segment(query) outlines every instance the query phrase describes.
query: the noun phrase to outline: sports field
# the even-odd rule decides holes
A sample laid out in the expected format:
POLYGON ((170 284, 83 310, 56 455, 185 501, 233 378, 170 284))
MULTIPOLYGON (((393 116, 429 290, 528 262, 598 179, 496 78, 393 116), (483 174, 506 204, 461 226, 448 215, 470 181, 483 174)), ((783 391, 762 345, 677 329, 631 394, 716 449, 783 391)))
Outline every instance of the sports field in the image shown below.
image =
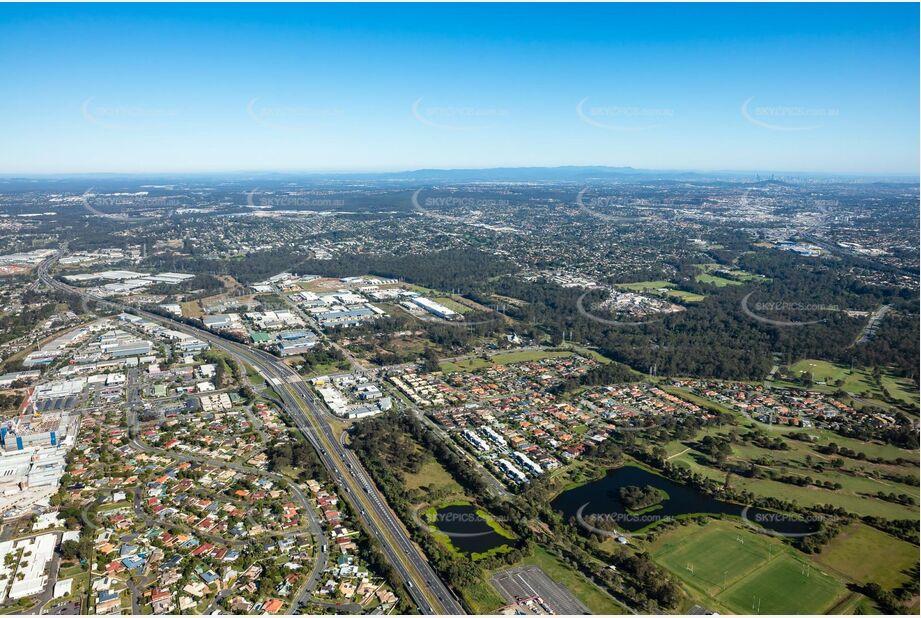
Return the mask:
POLYGON ((717 521, 702 527, 692 526, 695 534, 669 540, 654 551, 655 560, 666 567, 688 583, 710 596, 714 596, 770 559, 772 552, 777 553, 782 550, 767 536, 747 534, 733 526, 726 526, 717 521))
POLYGON ((717 596, 718 600, 736 613, 781 614, 821 614, 832 608, 848 591, 844 584, 830 575, 823 572, 811 563, 803 561, 788 553, 781 553, 762 567, 757 569, 722 593, 717 596))
POLYGON ((665 567, 710 602, 715 610, 728 610, 734 613, 791 614, 823 613, 849 593, 842 580, 822 571, 819 565, 794 555, 793 551, 778 539, 755 533, 735 522, 714 520, 703 526, 693 524, 671 531, 653 543, 650 551, 655 561, 665 567))

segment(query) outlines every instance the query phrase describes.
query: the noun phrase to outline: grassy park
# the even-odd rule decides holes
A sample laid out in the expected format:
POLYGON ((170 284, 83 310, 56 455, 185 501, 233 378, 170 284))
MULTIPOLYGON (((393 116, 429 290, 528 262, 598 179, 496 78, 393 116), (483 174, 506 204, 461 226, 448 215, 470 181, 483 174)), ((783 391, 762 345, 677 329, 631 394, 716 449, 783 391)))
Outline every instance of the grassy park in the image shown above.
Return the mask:
POLYGON ((713 520, 703 525, 689 524, 668 532, 650 544, 650 552, 654 559, 686 584, 699 603, 715 611, 745 614, 777 614, 824 613, 850 594, 842 578, 822 571, 821 566, 799 555, 779 539, 757 533, 736 522, 713 520))

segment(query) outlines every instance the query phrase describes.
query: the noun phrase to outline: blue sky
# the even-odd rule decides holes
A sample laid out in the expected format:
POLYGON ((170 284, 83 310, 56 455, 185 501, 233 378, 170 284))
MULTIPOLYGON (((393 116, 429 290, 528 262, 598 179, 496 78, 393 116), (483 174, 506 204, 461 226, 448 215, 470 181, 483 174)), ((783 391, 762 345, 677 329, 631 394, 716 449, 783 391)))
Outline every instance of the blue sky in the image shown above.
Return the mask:
POLYGON ((673 169, 917 174, 919 163, 919 10, 917 4, 765 5, 207 5, 0 5, 0 174, 16 173, 301 170, 395 170, 435 167, 602 165, 673 169))

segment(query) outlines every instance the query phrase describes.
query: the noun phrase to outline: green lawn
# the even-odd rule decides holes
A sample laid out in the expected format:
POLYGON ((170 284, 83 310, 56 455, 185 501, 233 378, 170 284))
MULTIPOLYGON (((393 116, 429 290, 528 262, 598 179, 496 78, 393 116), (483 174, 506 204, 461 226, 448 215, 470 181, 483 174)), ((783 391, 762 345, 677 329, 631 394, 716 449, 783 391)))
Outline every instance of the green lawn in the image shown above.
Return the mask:
MULTIPOLYGON (((847 367, 822 360, 812 359, 802 359, 793 364, 790 368, 794 373, 799 374, 809 371, 817 382, 844 380, 844 384, 840 388, 846 392, 858 395, 883 396, 874 383, 869 369, 856 368, 852 371, 847 367)), ((881 379, 884 386, 893 398, 914 406, 919 405, 919 391, 910 380, 894 376, 889 373, 884 372, 881 379)))
POLYGON ((829 379, 835 380, 848 378, 849 368, 826 361, 814 359, 802 359, 790 366, 791 370, 798 374, 808 371, 812 373, 814 380, 819 381, 825 381, 829 379))
POLYGON ((767 563, 721 593, 717 599, 736 613, 747 614, 820 614, 829 610, 849 593, 843 582, 788 553, 781 553, 767 563))
MULTIPOLYGON (((804 505, 818 505, 829 504, 843 508, 859 515, 870 515, 892 519, 918 519, 918 509, 872 498, 855 495, 847 486, 840 490, 830 490, 809 486, 804 487, 767 479, 752 479, 732 478, 733 488, 749 491, 757 495, 791 501, 804 505)), ((716 479, 725 479, 725 473, 720 474, 714 470, 706 476, 716 479)), ((913 493, 910 487, 899 485, 898 492, 913 493)), ((888 487, 878 484, 873 489, 894 490, 896 486, 888 487)))
POLYGON ((488 361, 480 357, 472 357, 463 359, 456 362, 442 362, 440 366, 441 370, 446 373, 461 371, 473 371, 495 365, 501 365, 519 362, 536 361, 546 358, 571 356, 573 352, 557 350, 528 350, 530 351, 501 353, 491 356, 488 361))
MULTIPOLYGON (((867 442, 842 436, 827 429, 810 429, 805 432, 819 439, 817 444, 824 445, 834 442, 838 445, 849 448, 854 451, 863 452, 870 457, 878 457, 890 460, 901 458, 917 463, 919 459, 919 450, 907 450, 896 446, 873 442, 867 442)), ((783 433, 800 432, 804 430, 775 427, 773 430, 783 433)))
POLYGON ((658 280, 619 284, 614 286, 623 290, 635 292, 652 292, 659 293, 667 297, 681 301, 690 302, 698 302, 703 300, 706 296, 699 294, 690 292, 683 290, 677 289, 676 284, 662 280, 658 280))
POLYGON ((654 281, 645 281, 621 284, 616 284, 615 287, 626 290, 637 292, 649 290, 654 290, 664 288, 672 288, 676 287, 674 283, 662 280, 658 280, 654 281))
POLYGON ((686 290, 670 289, 666 293, 667 296, 686 302, 699 302, 705 299, 705 295, 684 291, 686 290))
POLYGON ((262 375, 251 366, 247 365, 246 370, 247 375, 251 383, 255 386, 261 385, 265 383, 265 380, 262 375))
MULTIPOLYGON (((451 535, 440 530, 435 523, 428 523, 428 531, 433 537, 453 554, 458 555, 467 554, 473 561, 480 560, 511 551, 511 546, 505 543, 493 547, 482 553, 474 553, 466 552, 453 544, 451 535)), ((517 539, 516 535, 506 529, 497 522, 492 514, 481 508, 475 506, 475 515, 481 519, 495 532, 506 539, 513 541, 517 539)), ((443 501, 436 506, 430 506, 421 513, 423 521, 434 522, 439 509, 450 506, 472 506, 470 500, 464 498, 443 501)))
POLYGON ((695 280, 702 283, 713 285, 717 287, 724 287, 730 285, 742 285, 742 282, 724 278, 706 273, 696 275, 695 280))
POLYGON ((896 399, 917 407, 919 404, 919 390, 907 379, 884 374, 881 379, 883 385, 891 396, 896 399))
POLYGON ((816 561, 858 583, 875 582, 887 589, 895 588, 907 581, 909 577, 905 572, 918 562, 918 548, 908 543, 862 523, 855 522, 845 528, 823 548, 822 552, 816 556, 816 561))
MULTIPOLYGON (((731 480, 733 488, 751 491, 757 495, 795 501, 803 505, 833 504, 860 515, 871 515, 895 519, 918 519, 917 508, 880 500, 863 494, 875 494, 879 491, 905 493, 919 499, 919 487, 872 479, 863 474, 849 474, 826 465, 822 472, 804 468, 806 457, 810 455, 815 462, 830 461, 830 457, 819 454, 811 444, 789 439, 790 450, 782 451, 763 449, 750 444, 733 444, 731 460, 740 462, 757 460, 764 458, 775 462, 771 467, 776 471, 840 483, 843 487, 836 491, 812 486, 800 486, 764 478, 748 478, 733 476, 731 480)), ((689 447, 694 441, 672 441, 664 445, 671 464, 685 466, 694 472, 715 480, 725 481, 725 472, 712 467, 708 459, 698 451, 689 447)), ((881 444, 867 443, 842 437, 827 431, 811 429, 808 434, 819 437, 818 445, 832 442, 865 453, 869 456, 890 459, 901 457, 911 462, 917 462, 919 453, 881 444)), ((897 471, 908 473, 916 470, 916 463, 897 467, 861 462, 845 458, 844 469, 857 470, 861 467, 868 471, 897 471)), ((728 428, 708 427, 697 434, 695 441, 706 435, 728 435, 728 428)), ((777 428, 776 435, 803 430, 782 430, 777 428)), ((741 425, 749 426, 747 421, 741 425)))
POLYGON ((766 536, 748 533, 727 522, 713 521, 704 526, 692 524, 666 535, 665 540, 656 546, 652 557, 690 585, 699 589, 709 596, 714 596, 769 560, 772 552, 780 552, 779 543, 766 536), (745 543, 738 542, 740 537, 745 543))
POLYGON ((429 487, 435 490, 444 490, 451 494, 463 495, 463 489, 454 479, 450 473, 438 462, 433 458, 425 462, 417 473, 404 473, 405 484, 408 489, 416 489, 425 486, 429 487))
POLYGON ((481 582, 463 587, 459 592, 463 598, 476 614, 493 614, 507 603, 489 582, 489 578, 485 573, 481 582))
POLYGON ((460 314, 469 313, 472 309, 456 301, 449 297, 439 297, 432 299, 436 302, 460 314))
POLYGON ((702 525, 694 523, 671 530, 649 544, 647 548, 653 559, 685 583, 691 596, 703 605, 715 611, 748 614, 756 613, 760 599, 760 613, 791 614, 821 613, 830 609, 849 593, 843 579, 822 572, 821 566, 801 557, 780 539, 756 533, 738 522, 713 519, 702 525))
POLYGON ((768 280, 765 276, 748 272, 743 270, 734 269, 726 271, 728 274, 737 279, 744 282, 750 282, 754 281, 758 282, 768 280))

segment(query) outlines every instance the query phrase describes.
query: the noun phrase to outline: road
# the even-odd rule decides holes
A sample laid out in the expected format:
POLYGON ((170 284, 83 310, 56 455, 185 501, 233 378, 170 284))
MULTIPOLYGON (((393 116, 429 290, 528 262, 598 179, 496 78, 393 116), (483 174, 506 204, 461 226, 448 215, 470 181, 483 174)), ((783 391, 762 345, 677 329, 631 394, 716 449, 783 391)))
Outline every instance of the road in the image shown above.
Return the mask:
POLYGON ((868 342, 874 334, 877 328, 879 323, 892 308, 892 305, 883 305, 872 314, 871 315, 867 323, 856 340, 855 345, 859 346, 868 342))
MULTIPOLYGON (((403 400, 399 395, 395 394, 391 397, 396 404, 410 410, 415 417, 443 440, 450 447, 478 470, 493 493, 501 497, 507 497, 511 495, 499 480, 475 458, 465 451, 456 447, 450 436, 413 403, 403 400)), ((340 345, 328 337, 322 330, 314 319, 286 296, 282 295, 286 300, 288 305, 308 324, 315 330, 321 333, 321 341, 334 348, 344 355, 348 361, 352 372, 366 376, 370 373, 378 373, 380 370, 369 370, 363 367, 345 346, 340 345)), ((401 368, 408 369, 417 365, 417 363, 405 363, 401 365, 386 367, 388 371, 401 368)), ((444 360, 454 361, 470 357, 477 356, 475 353, 444 360)), ((532 348, 523 348, 515 351, 522 351, 542 348, 538 347, 532 348)), ((385 384, 385 389, 396 392, 389 384, 385 384)), ((346 451, 351 455, 351 451, 346 451)))
MULTIPOLYGON (((358 460, 340 444, 321 409, 299 374, 272 355, 245 345, 226 340, 211 333, 162 316, 130 307, 138 315, 202 339, 236 359, 257 369, 279 394, 290 418, 316 450, 321 461, 345 493, 344 498, 351 503, 366 526, 379 540, 384 555, 394 567, 420 611, 427 614, 464 614, 463 607, 436 574, 420 549, 411 540, 407 531, 388 505, 358 460)), ((118 310, 130 309, 123 304, 95 297, 78 288, 74 288, 50 277, 47 272, 60 255, 42 262, 36 270, 37 276, 51 288, 81 296, 118 310)))

